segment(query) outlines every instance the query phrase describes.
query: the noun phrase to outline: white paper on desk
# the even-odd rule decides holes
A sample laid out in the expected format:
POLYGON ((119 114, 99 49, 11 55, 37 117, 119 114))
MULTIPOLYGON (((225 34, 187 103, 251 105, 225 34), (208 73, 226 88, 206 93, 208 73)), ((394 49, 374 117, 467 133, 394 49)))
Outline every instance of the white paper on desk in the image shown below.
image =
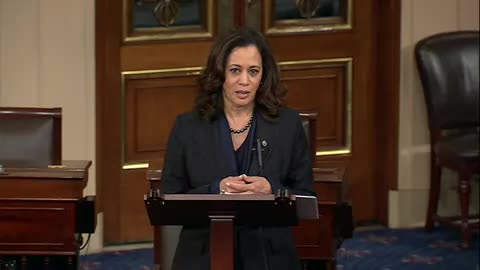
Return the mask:
POLYGON ((314 220, 319 219, 318 208, 317 198, 315 196, 299 195, 295 195, 296 200, 296 204, 297 216, 300 220, 314 220))

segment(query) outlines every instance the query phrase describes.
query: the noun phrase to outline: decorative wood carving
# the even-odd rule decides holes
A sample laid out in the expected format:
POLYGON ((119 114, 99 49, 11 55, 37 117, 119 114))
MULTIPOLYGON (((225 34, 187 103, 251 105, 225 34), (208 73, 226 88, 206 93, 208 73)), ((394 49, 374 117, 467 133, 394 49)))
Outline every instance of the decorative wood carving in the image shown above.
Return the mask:
POLYGON ((123 41, 128 42, 183 39, 202 38, 212 38, 214 35, 214 23, 215 18, 214 11, 214 0, 196 1, 158 0, 139 0, 135 1, 129 0, 123 0, 123 15, 122 13, 123 41))
POLYGON ((264 0, 265 15, 263 25, 264 30, 267 34, 294 33, 347 30, 352 28, 352 0, 286 0, 280 1, 268 0, 264 0))

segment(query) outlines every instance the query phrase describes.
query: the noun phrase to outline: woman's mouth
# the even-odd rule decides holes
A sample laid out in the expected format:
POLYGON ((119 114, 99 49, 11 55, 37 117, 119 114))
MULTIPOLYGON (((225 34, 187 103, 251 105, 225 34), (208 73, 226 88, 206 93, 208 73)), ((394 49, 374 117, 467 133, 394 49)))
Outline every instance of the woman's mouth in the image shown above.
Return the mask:
POLYGON ((240 90, 236 91, 235 92, 236 96, 240 99, 245 99, 249 97, 250 93, 250 91, 240 90))

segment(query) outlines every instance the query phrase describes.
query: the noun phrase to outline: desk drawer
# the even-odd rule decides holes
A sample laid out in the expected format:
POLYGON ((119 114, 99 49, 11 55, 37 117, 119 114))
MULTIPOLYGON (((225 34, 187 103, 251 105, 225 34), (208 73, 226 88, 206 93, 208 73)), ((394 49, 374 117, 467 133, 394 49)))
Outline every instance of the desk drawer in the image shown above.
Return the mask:
POLYGON ((0 254, 44 255, 74 255, 76 250, 75 236, 76 216, 75 218, 76 204, 72 201, 67 202, 40 200, 0 200, 0 254))

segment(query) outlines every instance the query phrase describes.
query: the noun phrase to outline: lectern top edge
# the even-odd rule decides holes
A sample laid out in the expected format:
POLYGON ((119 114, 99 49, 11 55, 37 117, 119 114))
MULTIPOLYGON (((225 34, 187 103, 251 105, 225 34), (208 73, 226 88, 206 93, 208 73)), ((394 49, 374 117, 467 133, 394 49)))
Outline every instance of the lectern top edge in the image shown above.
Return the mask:
MULTIPOLYGON (((224 201, 222 200, 229 201, 271 201, 275 200, 276 196, 272 194, 266 195, 239 195, 217 194, 161 194, 160 199, 173 201, 176 200, 217 200, 224 201)), ((291 200, 295 200, 294 196, 291 196, 291 200)))

